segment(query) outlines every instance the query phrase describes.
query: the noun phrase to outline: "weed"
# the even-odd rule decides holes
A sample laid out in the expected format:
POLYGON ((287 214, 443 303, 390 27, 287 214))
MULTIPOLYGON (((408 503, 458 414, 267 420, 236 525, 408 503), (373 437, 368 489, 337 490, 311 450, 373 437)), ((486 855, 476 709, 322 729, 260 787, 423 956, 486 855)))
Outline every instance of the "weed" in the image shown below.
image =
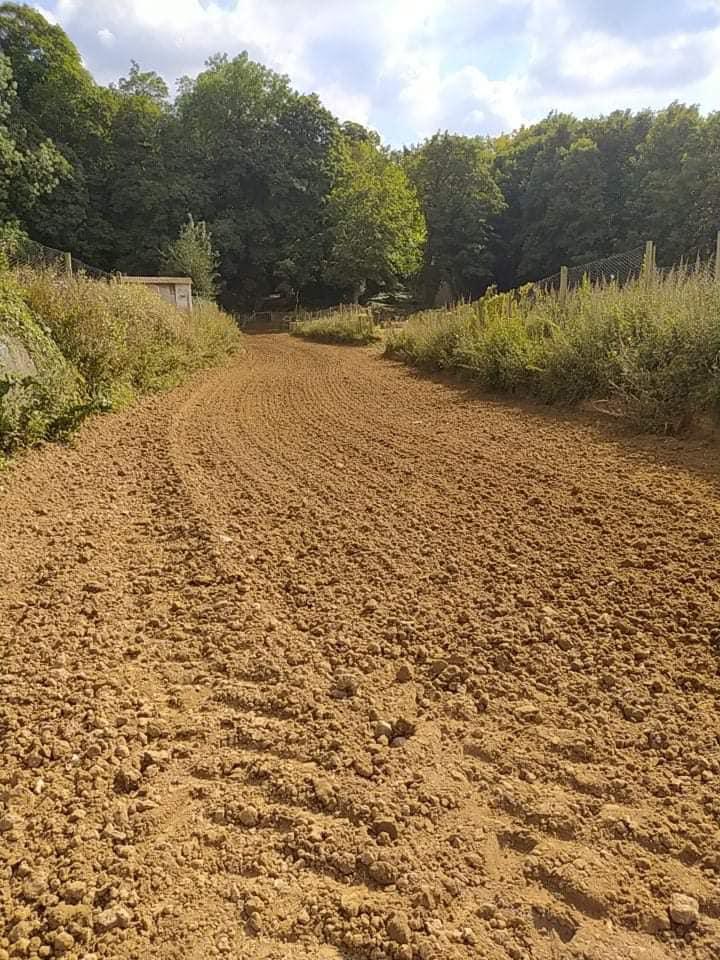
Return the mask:
POLYGON ((379 341, 381 337, 381 329, 375 324, 371 313, 361 308, 340 308, 335 311, 297 321, 290 332, 295 336, 320 342, 356 345, 365 345, 379 341))
POLYGON ((606 399, 639 428, 672 434, 688 427, 694 419, 709 414, 720 415, 720 286, 710 271, 675 270, 650 282, 645 277, 628 283, 582 284, 561 301, 557 293, 525 289, 508 294, 490 294, 475 303, 418 314, 403 328, 387 333, 386 353, 412 364, 434 368, 466 370, 489 390, 524 393, 551 402, 575 402, 587 398, 606 399))
POLYGON ((190 371, 218 360, 238 347, 241 338, 235 322, 212 303, 199 302, 192 313, 176 309, 151 291, 134 284, 100 282, 81 276, 70 278, 49 270, 24 269, 0 272, 0 335, 19 345, 30 360, 31 369, 21 376, 0 370, 0 450, 8 452, 20 446, 68 435, 88 414, 125 405, 137 395, 166 388, 182 380, 190 371))

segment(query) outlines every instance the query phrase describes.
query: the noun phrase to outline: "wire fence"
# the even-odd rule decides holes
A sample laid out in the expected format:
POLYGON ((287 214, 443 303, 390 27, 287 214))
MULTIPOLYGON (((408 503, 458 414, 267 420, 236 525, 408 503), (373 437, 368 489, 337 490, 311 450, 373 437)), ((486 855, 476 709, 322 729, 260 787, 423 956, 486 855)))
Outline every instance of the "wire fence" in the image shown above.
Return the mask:
POLYGON ((669 266, 664 266, 657 268, 657 272, 664 275, 675 272, 680 272, 688 274, 700 273, 712 268, 718 274, 718 252, 720 244, 714 247, 706 244, 694 248, 681 257, 678 262, 669 266))
POLYGON ((77 274, 100 280, 110 280, 115 275, 88 264, 66 252, 41 244, 22 236, 18 237, 13 236, 8 238, 0 238, 0 251, 4 256, 10 266, 30 266, 61 271, 69 275, 77 274))
MULTIPOLYGON (((645 245, 641 245, 628 251, 585 263, 580 265, 567 268, 567 287, 577 286, 586 281, 591 283, 614 282, 622 284, 637 278, 641 275, 645 260, 645 245)), ((538 281, 534 285, 544 291, 559 290, 561 286, 562 276, 562 270, 538 281)))
POLYGON ((648 270, 655 276, 688 275, 704 272, 713 272, 720 279, 720 238, 717 245, 705 244, 694 248, 675 262, 658 267, 656 261, 656 248, 654 242, 648 242, 630 250, 576 266, 562 268, 556 273, 535 282, 532 286, 542 291, 562 291, 580 285, 585 282, 592 284, 615 283, 621 285, 641 277, 648 270))
MULTIPOLYGON (((578 265, 567 267, 534 283, 533 287, 541 291, 563 291, 587 282, 591 284, 616 283, 621 285, 638 278, 649 268, 657 275, 665 276, 679 272, 687 275, 712 269, 720 279, 720 234, 716 246, 707 244, 696 247, 675 263, 660 267, 656 265, 655 244, 648 242, 627 251, 578 265)), ((23 236, 0 237, 0 253, 11 266, 31 266, 58 270, 68 275, 80 275, 95 279, 108 281, 118 276, 86 263, 67 252, 44 245, 23 236)), ((322 315, 323 310, 306 313, 302 310, 293 319, 306 319, 322 315)), ((332 307, 329 311, 337 311, 337 307, 332 307)), ((350 306, 351 311, 359 308, 350 306)))

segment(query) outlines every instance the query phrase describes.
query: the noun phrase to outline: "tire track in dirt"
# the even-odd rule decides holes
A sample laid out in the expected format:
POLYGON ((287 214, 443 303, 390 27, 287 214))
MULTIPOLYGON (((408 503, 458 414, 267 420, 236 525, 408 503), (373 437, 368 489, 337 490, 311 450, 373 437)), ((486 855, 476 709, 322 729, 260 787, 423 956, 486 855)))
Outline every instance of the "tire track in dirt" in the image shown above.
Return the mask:
POLYGON ((250 338, 248 355, 126 415, 100 420, 84 429, 74 449, 35 452, 13 470, 0 497, 8 523, 0 532, 0 636, 8 666, 0 723, 4 761, 0 786, 0 867, 7 883, 1 895, 0 957, 7 956, 430 958, 671 957, 680 949, 698 960, 716 955, 720 938, 720 835, 718 709, 717 456, 696 445, 616 438, 578 418, 555 419, 412 376, 366 351, 313 346, 282 337, 250 338), (668 908, 679 893, 697 899, 700 918, 687 925, 669 921, 668 908))

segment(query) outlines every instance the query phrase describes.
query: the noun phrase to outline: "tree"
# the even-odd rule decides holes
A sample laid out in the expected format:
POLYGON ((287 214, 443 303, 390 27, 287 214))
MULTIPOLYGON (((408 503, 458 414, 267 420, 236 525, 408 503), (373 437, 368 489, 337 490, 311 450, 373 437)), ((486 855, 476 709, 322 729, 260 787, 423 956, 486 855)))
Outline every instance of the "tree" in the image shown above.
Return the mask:
POLYGON ((356 143, 363 142, 370 143, 379 148, 381 147, 381 139, 379 135, 376 131, 370 130, 355 121, 347 121, 341 124, 341 133, 347 141, 356 143))
POLYGON ((128 96, 137 96, 144 97, 159 104, 165 104, 169 98, 169 89, 164 79, 154 71, 141 71, 138 61, 131 60, 131 66, 128 76, 119 78, 116 86, 111 83, 111 89, 115 89, 128 96))
POLYGON ((550 271, 556 266, 581 264, 601 257, 604 252, 607 219, 605 213, 606 180, 600 153, 596 144, 588 137, 582 137, 559 149, 553 160, 554 171, 543 172, 548 188, 547 202, 542 218, 529 225, 525 235, 523 265, 528 274, 550 271))
POLYGON ((114 114, 108 135, 105 183, 97 185, 92 198, 92 207, 101 207, 104 220, 109 227, 112 245, 105 256, 112 258, 114 268, 128 273, 149 274, 156 272, 160 265, 160 252, 177 233, 177 226, 187 210, 194 207, 190 178, 186 170, 181 131, 178 122, 165 105, 145 96, 118 95, 119 104, 114 114))
MULTIPOLYGON (((634 226, 632 236, 635 244, 647 239, 656 239, 662 257, 670 264, 688 253, 695 230, 688 217, 697 200, 700 185, 695 179, 694 160, 702 153, 704 122, 697 107, 675 103, 656 114, 646 137, 638 147, 632 163, 628 204, 634 226)), ((710 183, 717 183, 717 171, 710 173, 710 183)))
POLYGON ((623 111, 585 120, 554 112, 538 123, 493 139, 438 133, 415 148, 393 152, 383 147, 378 134, 353 121, 340 124, 315 96, 299 95, 285 77, 248 58, 213 55, 197 78, 182 78, 173 104, 162 76, 132 60, 128 73, 109 89, 95 83, 68 36, 29 4, 0 2, 0 222, 17 221, 33 238, 105 268, 137 273, 156 272, 188 209, 212 234, 225 303, 248 308, 279 289, 297 299, 328 303, 343 291, 358 297, 363 287, 388 287, 418 275, 428 300, 444 279, 458 295, 475 296, 492 282, 505 289, 555 273, 562 264, 574 265, 624 251, 648 238, 657 240, 661 260, 669 264, 712 242, 720 220, 720 113, 704 117, 697 108, 678 103, 656 113, 623 111))
POLYGON ((442 281, 449 282, 456 296, 471 296, 479 294, 492 280, 496 249, 495 220, 506 206, 494 175, 492 148, 482 139, 445 134, 436 134, 405 157, 408 173, 418 193, 427 225, 427 237, 422 274, 426 300, 434 295, 442 281))
POLYGON ((53 191, 66 168, 63 158, 47 138, 33 144, 15 113, 16 91, 10 64, 7 58, 0 53, 0 223, 26 215, 38 198, 53 191))
POLYGON ((106 190, 109 129, 117 98, 111 91, 97 86, 84 66, 76 48, 59 26, 50 24, 39 12, 28 6, 3 2, 0 6, 0 47, 10 62, 17 87, 16 117, 32 143, 50 143, 65 160, 56 189, 39 198, 26 217, 27 226, 34 238, 53 246, 72 249, 85 259, 98 260, 98 251, 110 252, 112 232, 105 221, 103 203, 93 204, 93 196, 106 190))
POLYGON ((210 299, 216 295, 218 276, 217 272, 218 258, 213 248, 211 234, 204 222, 195 222, 190 213, 186 223, 181 227, 178 238, 169 244, 162 257, 163 268, 171 275, 189 276, 192 280, 194 292, 199 296, 210 299))
POLYGON ((352 291, 353 301, 357 302, 367 283, 371 282, 379 287, 393 287, 401 280, 412 276, 420 267, 426 230, 419 202, 402 167, 395 163, 368 141, 350 142, 339 136, 336 146, 337 177, 329 196, 329 212, 332 223, 332 240, 326 275, 330 281, 352 291))
POLYGON ((210 59, 206 70, 193 81, 185 81, 176 105, 185 140, 185 169, 192 172, 193 208, 201 212, 211 228, 220 253, 226 300, 250 306, 274 290, 290 266, 294 285, 301 288, 318 280, 328 240, 324 204, 331 183, 332 165, 331 147, 338 124, 315 96, 301 96, 291 89, 288 79, 253 61, 244 53, 231 60, 221 55, 210 59), (279 263, 285 264, 279 276, 275 269, 279 263))
POLYGON ((639 146, 646 138, 653 121, 653 113, 647 109, 635 114, 628 110, 619 110, 603 117, 581 121, 581 135, 589 138, 597 145, 605 181, 604 206, 605 241, 597 256, 606 256, 613 252, 620 252, 632 245, 633 222, 629 202, 633 187, 631 182, 632 162, 639 146))
POLYGON ((717 232, 720 228, 720 112, 714 112, 705 119, 698 137, 689 144, 684 165, 685 169, 686 179, 690 186, 686 226, 684 232, 684 240, 686 244, 686 253, 691 254, 692 248, 705 246, 716 242, 717 232))

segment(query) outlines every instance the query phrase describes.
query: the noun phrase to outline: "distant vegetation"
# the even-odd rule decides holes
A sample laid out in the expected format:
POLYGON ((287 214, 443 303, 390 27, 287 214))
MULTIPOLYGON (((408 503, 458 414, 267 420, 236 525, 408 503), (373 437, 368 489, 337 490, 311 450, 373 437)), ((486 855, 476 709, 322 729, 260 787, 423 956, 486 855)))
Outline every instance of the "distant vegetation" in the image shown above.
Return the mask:
POLYGON ((602 118, 582 120, 554 113, 541 122, 495 139, 438 133, 425 142, 396 152, 382 145, 378 135, 354 123, 340 123, 315 96, 296 93, 287 79, 246 57, 213 56, 197 79, 181 78, 174 101, 163 78, 133 62, 127 75, 108 88, 94 83, 68 36, 31 7, 2 2, 0 12, 0 223, 17 220, 34 239, 108 270, 147 274, 171 268, 170 248, 191 214, 213 235, 208 271, 213 285, 217 250, 217 281, 224 303, 250 309, 273 292, 285 293, 290 301, 319 305, 368 297, 402 283, 430 305, 443 280, 456 297, 477 297, 493 282, 502 290, 631 247, 649 238, 658 241, 661 262, 671 263, 712 241, 720 220, 720 113, 703 118, 695 107, 673 104, 659 113, 619 111, 602 118))
POLYGON ((51 271, 7 270, 0 265, 0 341, 26 357, 25 369, 10 371, 0 363, 0 455, 39 441, 64 436, 89 413, 119 407, 141 394, 172 386, 193 370, 224 357, 238 347, 240 338, 235 322, 212 303, 198 301, 192 313, 180 311, 140 285, 90 280, 81 276, 70 279, 51 271))
POLYGON ((365 345, 380 341, 382 333, 380 327, 376 325, 371 312, 361 309, 354 310, 340 310, 328 314, 299 321, 292 327, 291 332, 294 336, 319 342, 358 345, 365 345))
POLYGON ((625 284, 584 285, 570 291, 564 300, 554 291, 544 292, 528 287, 509 294, 489 294, 475 302, 449 310, 428 311, 413 316, 405 327, 388 332, 386 354, 424 368, 460 372, 490 390, 533 396, 549 402, 591 399, 606 402, 608 411, 620 414, 642 429, 670 433, 679 432, 704 415, 720 416, 720 284, 708 269, 695 273, 677 269, 665 276, 643 277, 625 284))

